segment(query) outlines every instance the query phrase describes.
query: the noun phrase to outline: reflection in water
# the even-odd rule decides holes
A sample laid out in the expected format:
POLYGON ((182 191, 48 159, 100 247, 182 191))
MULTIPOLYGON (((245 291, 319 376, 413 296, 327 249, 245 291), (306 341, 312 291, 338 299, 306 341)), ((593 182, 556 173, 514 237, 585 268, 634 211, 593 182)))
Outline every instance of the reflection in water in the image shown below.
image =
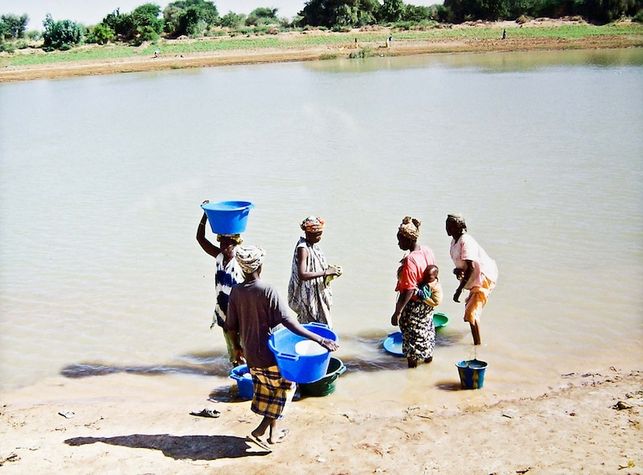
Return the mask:
POLYGON ((433 67, 444 68, 461 68, 495 73, 502 72, 511 72, 532 71, 544 68, 578 66, 614 67, 623 66, 643 66, 643 48, 630 48, 615 50, 576 50, 554 51, 509 52, 469 53, 452 53, 391 57, 381 57, 377 56, 359 59, 340 59, 305 63, 305 67, 319 72, 342 73, 370 73, 376 71, 433 67))

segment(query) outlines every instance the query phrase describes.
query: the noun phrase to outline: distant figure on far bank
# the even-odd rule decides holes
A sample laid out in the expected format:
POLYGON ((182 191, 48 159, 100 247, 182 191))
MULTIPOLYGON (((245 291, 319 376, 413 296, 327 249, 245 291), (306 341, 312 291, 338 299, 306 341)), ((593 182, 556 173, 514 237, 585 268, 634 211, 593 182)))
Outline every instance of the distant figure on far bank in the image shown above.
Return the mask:
POLYGON ((389 48, 390 48, 393 40, 392 35, 389 35, 386 42, 386 47, 389 48))
POLYGON ((331 280, 341 275, 341 267, 328 265, 324 254, 318 244, 321 239, 325 222, 322 218, 315 216, 309 216, 302 221, 300 227, 304 234, 296 244, 292 260, 291 275, 288 290, 288 303, 290 307, 297 315, 298 321, 303 324, 317 322, 326 324, 332 328, 332 321, 330 312, 333 301, 332 294, 329 284, 331 280))
POLYGON ((453 300, 457 303, 464 288, 470 291, 465 301, 464 321, 470 324, 474 345, 481 345, 480 328, 480 319, 482 310, 488 301, 488 297, 495 287, 498 277, 498 269, 495 261, 491 259, 474 238, 467 233, 467 228, 464 217, 459 214, 448 214, 446 221, 446 234, 452 237, 450 248, 450 254, 455 267, 453 272, 460 283, 453 296, 453 300))
POLYGON ((506 39, 506 29, 503 29, 502 38, 503 40, 506 39))

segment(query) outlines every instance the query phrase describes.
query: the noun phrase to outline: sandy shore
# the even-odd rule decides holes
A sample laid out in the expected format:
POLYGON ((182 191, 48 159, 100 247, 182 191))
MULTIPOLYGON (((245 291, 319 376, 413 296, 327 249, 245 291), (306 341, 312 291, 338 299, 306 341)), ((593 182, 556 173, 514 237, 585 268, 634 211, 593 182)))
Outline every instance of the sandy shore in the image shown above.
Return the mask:
POLYGON ((397 388, 389 388, 389 403, 381 408, 365 395, 358 399, 342 389, 345 383, 340 379, 336 393, 323 398, 309 398, 294 402, 283 424, 290 429, 289 437, 270 454, 251 446, 243 439, 259 420, 249 409, 249 402, 206 400, 213 393, 212 378, 200 377, 116 375, 74 379, 55 378, 1 395, 0 417, 0 470, 4 473, 256 473, 267 474, 302 473, 358 474, 365 473, 471 473, 475 474, 556 473, 642 473, 641 410, 643 406, 643 372, 612 368, 597 372, 561 374, 556 384, 540 395, 512 398, 495 395, 492 399, 477 397, 490 389, 475 391, 450 390, 459 398, 445 398, 442 404, 409 403, 401 398, 397 388), (222 414, 218 419, 190 416, 189 411, 205 407, 217 408, 222 414))
MULTIPOLYGON (((136 72, 246 64, 297 61, 308 61, 332 58, 347 58, 356 51, 355 46, 349 42, 344 44, 330 45, 292 49, 260 49, 223 51, 154 57, 144 57, 89 61, 80 61, 31 66, 7 66, 0 69, 0 82, 62 78, 66 77, 136 72)), ((360 43, 359 48, 366 48, 373 54, 380 56, 395 56, 438 53, 470 52, 551 50, 643 47, 643 36, 594 36, 580 39, 563 39, 552 37, 535 38, 481 39, 464 39, 460 40, 446 39, 417 41, 413 40, 395 41, 391 47, 387 48, 380 43, 360 43)))

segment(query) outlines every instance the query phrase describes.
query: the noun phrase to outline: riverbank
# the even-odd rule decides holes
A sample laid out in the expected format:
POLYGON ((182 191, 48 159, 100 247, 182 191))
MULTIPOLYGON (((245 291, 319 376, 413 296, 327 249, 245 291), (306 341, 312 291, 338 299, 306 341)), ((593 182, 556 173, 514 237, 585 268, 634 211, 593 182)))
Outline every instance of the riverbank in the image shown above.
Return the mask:
MULTIPOLYGON (((68 473, 310 473, 498 473, 641 473, 643 450, 641 439, 641 409, 643 405, 643 372, 610 367, 596 372, 561 374, 555 384, 540 394, 509 398, 493 394, 493 382, 481 391, 462 391, 451 385, 440 403, 410 402, 401 397, 397 388, 388 388, 388 404, 379 404, 364 393, 358 405, 343 379, 352 377, 349 371, 338 383, 336 394, 323 398, 310 398, 294 402, 284 423, 291 431, 288 438, 270 454, 246 443, 244 438, 259 420, 249 409, 250 402, 220 400, 221 390, 212 390, 212 379, 173 376, 151 377, 116 375, 78 379, 57 378, 3 394, 0 413, 0 465, 5 473, 46 473, 59 470, 68 473), (188 412, 206 407, 221 411, 219 419, 190 416, 188 412), (206 400, 208 394, 221 402, 206 400)), ((421 367, 414 374, 430 374, 430 367, 421 367)))
POLYGON ((89 45, 65 52, 45 53, 41 50, 22 50, 12 55, 4 53, 0 56, 0 82, 46 79, 80 76, 260 63, 319 60, 341 58, 361 58, 371 56, 394 56, 437 53, 531 51, 540 50, 587 49, 643 47, 643 26, 635 23, 621 23, 598 27, 575 21, 541 20, 519 25, 514 22, 479 22, 425 30, 393 31, 383 28, 373 28, 342 33, 323 31, 294 32, 258 37, 223 37, 194 40, 164 40, 157 44, 134 47, 110 45, 103 46, 89 45), (389 35, 394 39, 387 43, 389 35))

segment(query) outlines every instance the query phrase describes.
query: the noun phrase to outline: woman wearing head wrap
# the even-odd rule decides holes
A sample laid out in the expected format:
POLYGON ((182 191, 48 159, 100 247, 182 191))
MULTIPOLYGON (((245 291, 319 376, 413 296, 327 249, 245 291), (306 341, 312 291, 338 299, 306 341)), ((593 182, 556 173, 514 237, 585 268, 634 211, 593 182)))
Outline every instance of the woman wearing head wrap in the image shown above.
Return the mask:
POLYGON ((398 229, 397 238, 399 248, 410 253, 402 259, 397 274, 398 278, 396 289, 399 293, 394 313, 391 318, 391 324, 395 326, 399 325, 403 336, 402 345, 403 352, 407 359, 409 368, 415 368, 419 361, 431 362, 435 343, 435 329, 432 316, 433 308, 418 297, 416 291, 423 279, 427 267, 437 265, 433 252, 430 248, 418 244, 420 221, 407 215, 402 221, 398 229))
POLYGON ((481 345, 480 330, 480 318, 482 310, 486 304, 490 293, 495 287, 498 276, 497 264, 487 254, 474 238, 467 233, 467 227, 463 216, 459 214, 448 214, 446 221, 446 234, 452 237, 450 248, 450 254, 455 266, 453 271, 460 283, 453 297, 457 303, 464 288, 470 291, 465 301, 464 321, 470 324, 474 345, 481 345))
POLYGON ((231 291, 226 328, 232 338, 233 345, 238 359, 245 357, 253 380, 253 398, 251 410, 263 417, 259 425, 251 433, 248 440, 262 447, 267 448, 262 439, 265 433, 269 429, 268 444, 281 442, 287 434, 287 430, 277 431, 277 420, 282 418, 284 410, 294 394, 295 384, 282 378, 274 356, 268 345, 269 335, 274 328, 281 324, 296 334, 316 342, 328 350, 333 351, 338 348, 335 342, 321 337, 305 329, 291 316, 274 288, 260 279, 265 252, 260 247, 239 247, 235 257, 244 273, 244 281, 231 291))
POLYGON ((332 304, 332 294, 329 284, 331 280, 341 274, 341 268, 334 266, 329 266, 321 249, 317 244, 321 239, 325 222, 321 217, 309 216, 303 220, 300 226, 305 235, 299 239, 295 248, 292 261, 291 274, 288 290, 288 303, 291 309, 296 312, 300 323, 320 322, 332 327, 330 311, 332 304))
MULTIPOLYGON (((217 325, 222 328, 230 362, 236 366, 239 361, 235 361, 232 345, 229 336, 223 328, 226 319, 229 295, 233 287, 243 281, 243 274, 239 266, 234 258, 235 250, 242 242, 241 236, 237 234, 217 234, 217 241, 221 243, 219 247, 210 242, 205 236, 207 216, 204 212, 197 229, 196 238, 199 244, 206 253, 215 258, 215 288, 216 302, 210 329, 217 325)), ((207 199, 202 203, 208 203, 207 199)))

